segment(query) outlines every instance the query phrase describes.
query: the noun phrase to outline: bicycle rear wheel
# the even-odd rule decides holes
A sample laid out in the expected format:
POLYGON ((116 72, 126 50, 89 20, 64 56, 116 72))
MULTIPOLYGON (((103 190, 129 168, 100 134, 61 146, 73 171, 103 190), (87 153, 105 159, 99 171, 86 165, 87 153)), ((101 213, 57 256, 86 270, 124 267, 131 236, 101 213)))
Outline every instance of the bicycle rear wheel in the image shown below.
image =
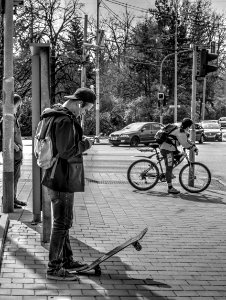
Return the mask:
POLYGON ((204 164, 198 162, 194 162, 196 163, 187 164, 182 168, 179 174, 179 181, 182 187, 187 191, 191 193, 198 193, 204 191, 210 185, 211 179, 211 174, 209 170, 204 164))
POLYGON ((127 177, 130 184, 135 188, 139 190, 143 190, 144 191, 152 188, 157 184, 159 177, 159 170, 155 163, 150 160, 146 159, 140 159, 140 160, 133 162, 128 169, 127 173, 127 177))

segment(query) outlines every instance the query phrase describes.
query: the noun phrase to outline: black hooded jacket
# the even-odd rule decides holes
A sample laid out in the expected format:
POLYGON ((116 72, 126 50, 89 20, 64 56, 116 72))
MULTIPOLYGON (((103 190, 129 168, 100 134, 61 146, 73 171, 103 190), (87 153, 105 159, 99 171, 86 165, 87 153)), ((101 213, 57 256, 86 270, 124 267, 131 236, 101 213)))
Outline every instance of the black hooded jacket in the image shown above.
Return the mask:
POLYGON ((53 143, 53 152, 54 156, 59 155, 59 157, 53 179, 51 176, 52 168, 46 170, 43 177, 42 182, 43 185, 53 190, 61 192, 80 192, 84 191, 84 173, 82 153, 91 147, 87 140, 83 140, 83 131, 77 120, 75 115, 71 111, 64 107, 57 107, 55 108, 48 108, 43 111, 41 118, 49 118, 55 116, 52 126, 51 132, 51 136, 53 143))

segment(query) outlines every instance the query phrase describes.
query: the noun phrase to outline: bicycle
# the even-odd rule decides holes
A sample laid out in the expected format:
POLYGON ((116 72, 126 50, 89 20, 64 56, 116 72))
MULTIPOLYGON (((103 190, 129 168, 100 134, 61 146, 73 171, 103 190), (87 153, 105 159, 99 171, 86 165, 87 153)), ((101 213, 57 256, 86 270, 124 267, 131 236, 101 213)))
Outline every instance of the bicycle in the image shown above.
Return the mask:
MULTIPOLYGON (((165 175, 162 164, 163 158, 160 152, 158 144, 153 144, 148 147, 153 149, 139 150, 143 152, 145 151, 156 152, 149 156, 141 156, 144 158, 134 161, 129 167, 127 173, 127 178, 130 184, 135 188, 143 191, 148 190, 152 188, 159 182, 166 182, 165 175), (157 162, 151 161, 155 157, 157 162)), ((185 148, 182 153, 179 157, 175 157, 174 162, 173 169, 179 165, 182 161, 186 160, 187 162, 181 169, 179 173, 179 181, 181 186, 187 191, 191 193, 198 193, 203 191, 208 188, 211 182, 211 173, 209 169, 203 163, 197 162, 191 162, 185 148)))

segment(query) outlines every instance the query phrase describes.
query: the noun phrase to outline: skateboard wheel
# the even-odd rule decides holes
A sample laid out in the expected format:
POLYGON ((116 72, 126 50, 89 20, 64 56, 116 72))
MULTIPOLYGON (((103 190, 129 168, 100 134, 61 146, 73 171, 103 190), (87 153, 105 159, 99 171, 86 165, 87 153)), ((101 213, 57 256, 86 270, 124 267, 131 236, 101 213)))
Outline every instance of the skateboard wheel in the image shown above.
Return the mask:
POLYGON ((100 276, 101 274, 101 270, 100 266, 97 266, 95 269, 95 275, 96 275, 100 276))
POLYGON ((141 251, 142 247, 140 243, 138 241, 132 244, 137 251, 141 251))

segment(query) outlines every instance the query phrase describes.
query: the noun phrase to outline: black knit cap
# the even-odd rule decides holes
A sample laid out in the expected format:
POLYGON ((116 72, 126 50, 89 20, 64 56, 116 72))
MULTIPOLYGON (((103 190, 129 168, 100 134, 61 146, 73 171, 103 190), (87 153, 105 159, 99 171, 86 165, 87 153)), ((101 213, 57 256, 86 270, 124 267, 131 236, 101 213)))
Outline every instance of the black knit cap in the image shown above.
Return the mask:
POLYGON ((193 121, 192 120, 188 118, 184 118, 182 121, 181 127, 184 129, 188 128, 189 127, 193 124, 193 121))
POLYGON ((81 101, 91 103, 93 104, 94 103, 96 99, 96 95, 95 94, 91 89, 84 87, 82 88, 78 88, 74 94, 73 95, 65 96, 66 99, 71 99, 77 101, 81 101))

